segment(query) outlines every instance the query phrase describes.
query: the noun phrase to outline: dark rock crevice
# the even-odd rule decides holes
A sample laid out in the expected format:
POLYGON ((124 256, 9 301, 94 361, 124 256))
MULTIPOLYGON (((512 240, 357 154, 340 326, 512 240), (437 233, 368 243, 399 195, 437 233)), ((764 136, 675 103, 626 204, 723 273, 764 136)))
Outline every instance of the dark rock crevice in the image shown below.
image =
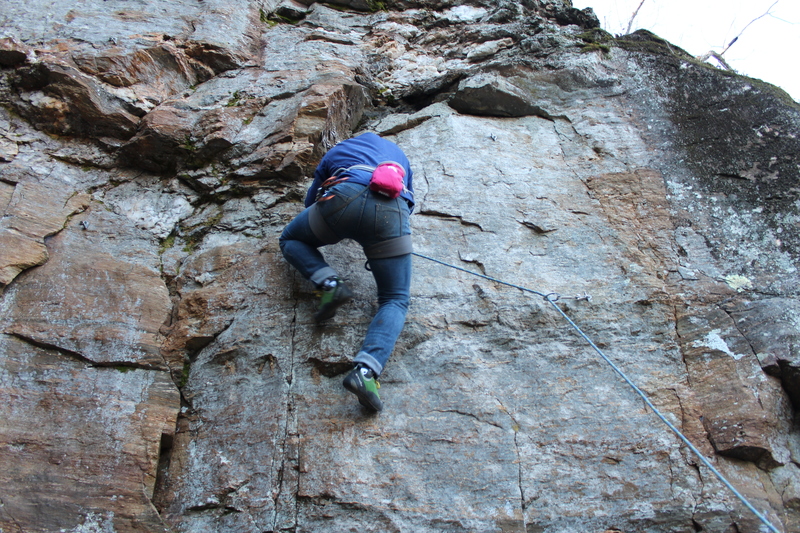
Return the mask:
POLYGON ((159 365, 152 365, 144 363, 138 363, 127 360, 120 360, 116 361, 112 360, 97 362, 85 356, 79 352, 68 349, 55 344, 32 338, 20 333, 9 332, 4 333, 34 347, 55 352, 65 357, 82 363, 91 368, 105 368, 114 369, 120 372, 125 372, 133 370, 165 371, 165 368, 159 365))

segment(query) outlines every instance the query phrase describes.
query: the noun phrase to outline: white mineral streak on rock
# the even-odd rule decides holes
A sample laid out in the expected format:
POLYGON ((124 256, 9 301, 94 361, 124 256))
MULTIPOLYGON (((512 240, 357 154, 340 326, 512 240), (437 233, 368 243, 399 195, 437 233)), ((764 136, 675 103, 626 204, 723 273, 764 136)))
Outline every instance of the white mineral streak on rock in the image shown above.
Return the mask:
POLYGON ((720 331, 716 329, 706 333, 708 334, 702 339, 693 343, 693 347, 704 347, 713 350, 717 350, 725 353, 737 360, 742 358, 744 354, 736 354, 731 351, 720 335, 720 331))

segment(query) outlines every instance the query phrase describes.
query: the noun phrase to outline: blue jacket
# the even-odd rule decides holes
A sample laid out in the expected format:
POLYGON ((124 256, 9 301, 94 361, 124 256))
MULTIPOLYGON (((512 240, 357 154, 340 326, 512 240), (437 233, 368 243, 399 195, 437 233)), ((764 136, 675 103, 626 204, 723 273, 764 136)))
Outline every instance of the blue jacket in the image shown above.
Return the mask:
MULTIPOLYGON (((305 200, 305 207, 313 205, 319 188, 323 182, 332 176, 336 170, 351 167, 355 165, 365 165, 376 168, 382 162, 393 161, 402 165, 406 173, 404 179, 407 190, 400 195, 409 203, 412 210, 414 206, 412 180, 413 174, 411 170, 409 161, 403 152, 396 144, 373 133, 365 133, 337 144, 327 152, 315 170, 312 184, 307 193, 305 200)), ((345 173, 340 173, 340 177, 349 176, 348 182, 368 185, 371 177, 371 172, 365 169, 354 169, 345 173)))

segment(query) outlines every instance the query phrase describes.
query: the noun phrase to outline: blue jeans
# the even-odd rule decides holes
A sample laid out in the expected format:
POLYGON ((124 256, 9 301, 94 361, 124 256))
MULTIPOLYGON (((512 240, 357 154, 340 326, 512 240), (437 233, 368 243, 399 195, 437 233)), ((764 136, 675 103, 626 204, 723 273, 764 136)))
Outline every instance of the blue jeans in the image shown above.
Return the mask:
MULTIPOLYGON (((410 234, 409 216, 410 208, 402 197, 392 200, 371 192, 363 185, 352 183, 343 183, 330 189, 329 194, 333 194, 333 198, 321 202, 318 207, 323 218, 337 238, 354 240, 364 247, 386 240, 410 234)), ((411 253, 398 256, 369 260, 369 265, 377 286, 379 309, 371 322, 355 362, 365 364, 377 375, 381 374, 392 352, 404 325, 410 298, 411 264, 411 253)), ((325 245, 313 232, 309 223, 309 208, 298 215, 284 230, 280 238, 280 246, 285 258, 307 279, 318 285, 327 278, 336 275, 336 271, 328 265, 318 248, 325 245)))

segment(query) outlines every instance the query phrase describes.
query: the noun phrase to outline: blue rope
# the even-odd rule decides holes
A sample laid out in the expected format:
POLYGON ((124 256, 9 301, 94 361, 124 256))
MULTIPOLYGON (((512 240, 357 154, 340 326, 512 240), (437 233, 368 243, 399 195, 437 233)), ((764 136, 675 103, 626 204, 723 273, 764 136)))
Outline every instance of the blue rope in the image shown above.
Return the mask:
POLYGON ((414 252, 411 254, 453 269, 461 271, 490 281, 518 289, 522 291, 532 293, 540 296, 546 298, 546 294, 501 280, 465 269, 455 265, 449 264, 431 257, 430 257, 414 252))
POLYGON ((468 270, 412 251, 412 254, 416 256, 487 280, 541 296, 557 310, 562 316, 588 343, 603 359, 642 399, 645 403, 654 413, 700 460, 756 517, 774 533, 782 533, 770 523, 766 517, 762 514, 731 484, 689 440, 682 432, 669 421, 651 401, 645 393, 635 385, 621 369, 615 364, 610 359, 577 325, 555 302, 560 298, 556 292, 547 294, 468 270))

